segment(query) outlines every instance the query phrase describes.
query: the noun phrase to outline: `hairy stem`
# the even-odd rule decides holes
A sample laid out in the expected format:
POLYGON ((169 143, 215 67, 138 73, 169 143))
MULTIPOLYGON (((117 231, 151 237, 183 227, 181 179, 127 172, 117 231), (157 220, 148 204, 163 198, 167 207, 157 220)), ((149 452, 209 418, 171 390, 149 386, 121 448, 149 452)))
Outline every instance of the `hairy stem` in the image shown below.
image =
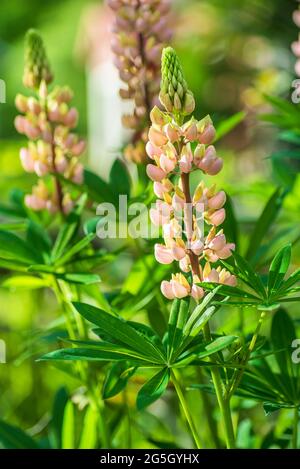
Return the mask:
POLYGON ((171 378, 179 400, 185 417, 187 422, 193 438, 197 449, 199 449, 202 447, 196 428, 191 415, 180 384, 177 376, 175 370, 171 370, 171 378))

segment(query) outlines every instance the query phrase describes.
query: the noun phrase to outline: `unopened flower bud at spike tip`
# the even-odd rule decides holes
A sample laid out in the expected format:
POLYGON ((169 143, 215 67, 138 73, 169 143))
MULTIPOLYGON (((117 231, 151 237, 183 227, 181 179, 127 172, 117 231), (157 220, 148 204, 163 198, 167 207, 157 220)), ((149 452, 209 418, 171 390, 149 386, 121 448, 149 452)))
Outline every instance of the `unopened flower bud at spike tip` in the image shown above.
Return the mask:
POLYGON ((47 83, 49 83, 53 80, 53 76, 50 67, 46 53, 43 41, 39 33, 35 29, 30 29, 27 33, 25 39, 25 62, 23 80, 24 85, 29 88, 38 89, 40 85, 43 80, 47 83))
POLYGON ((187 115, 192 113, 195 107, 195 101, 192 92, 188 89, 187 84, 184 78, 182 67, 175 51, 172 47, 167 47, 163 49, 161 63, 161 75, 162 73, 161 88, 159 98, 162 104, 168 112, 172 112, 184 115, 187 115))

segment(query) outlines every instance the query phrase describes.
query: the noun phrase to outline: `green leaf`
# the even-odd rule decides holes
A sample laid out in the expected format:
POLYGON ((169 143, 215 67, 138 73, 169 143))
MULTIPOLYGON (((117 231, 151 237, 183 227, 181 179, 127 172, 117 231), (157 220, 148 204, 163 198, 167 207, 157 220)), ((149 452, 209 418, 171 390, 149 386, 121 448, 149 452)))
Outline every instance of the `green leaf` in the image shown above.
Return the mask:
POLYGON ((7 449, 38 449, 39 446, 29 435, 19 428, 11 425, 7 423, 0 419, 0 441, 3 446, 7 449))
POLYGON ((281 209, 284 198, 286 194, 286 191, 279 187, 274 192, 268 201, 259 218, 256 223, 252 234, 249 243, 248 249, 246 255, 246 260, 251 260, 255 259, 256 254, 260 246, 262 241, 267 234, 271 226, 275 221, 280 209, 281 209))
POLYGON ((272 403, 270 402, 266 402, 264 403, 263 404, 263 408, 266 416, 268 416, 276 411, 280 410, 282 407, 281 405, 272 403))
POLYGON ((121 159, 116 159, 112 166, 109 177, 109 181, 113 192, 115 192, 119 195, 127 195, 129 198, 130 192, 130 178, 127 167, 126 167, 125 163, 120 160, 121 159))
POLYGON ((199 345, 194 346, 182 353, 178 358, 176 362, 176 367, 184 366, 193 359, 197 358, 202 359, 214 354, 226 348, 234 342, 238 338, 235 336, 222 336, 215 339, 211 342, 207 344, 203 343, 199 345))
POLYGON ((235 250, 239 249, 238 248, 239 229, 237 219, 235 214, 234 207, 231 197, 227 194, 226 195, 226 202, 224 206, 224 208, 226 212, 226 217, 222 225, 227 240, 234 243, 236 247, 235 250))
POLYGON ((246 115, 245 111, 241 111, 237 113, 224 120, 217 126, 216 131, 216 136, 214 140, 215 142, 217 141, 230 132, 240 123, 245 119, 246 115))
POLYGON ((10 289, 24 289, 26 290, 31 289, 35 289, 44 288, 48 286, 45 280, 37 277, 26 275, 22 276, 14 276, 7 278, 6 279, 2 281, 1 286, 2 287, 10 289))
POLYGON ((102 280, 101 279, 98 274, 80 273, 65 273, 61 274, 57 273, 54 272, 55 277, 59 279, 61 279, 69 283, 79 284, 84 285, 89 285, 93 284, 98 283, 102 280))
POLYGON ((260 277, 253 269, 250 263, 245 259, 236 253, 234 252, 232 253, 234 260, 239 272, 237 275, 257 293, 259 293, 262 298, 266 298, 266 293, 264 285, 260 277))
POLYGON ((27 242, 17 236, 11 232, 5 231, 0 231, 0 258, 7 260, 21 262, 28 264, 33 263, 37 263, 41 261, 41 257, 38 252, 33 251, 27 242))
POLYGON ((271 340, 274 350, 282 350, 275 354, 275 358, 278 364, 278 366, 284 378, 282 384, 286 388, 289 395, 297 399, 298 392, 294 385, 294 380, 298 374, 298 365, 294 365, 292 361, 292 354, 293 350, 292 345, 293 340, 297 337, 293 323, 286 311, 280 308, 274 315, 271 328, 271 340))
POLYGON ((204 311, 220 288, 221 287, 216 287, 213 291, 206 295, 200 304, 196 306, 184 327, 183 334, 184 336, 193 335, 191 330, 194 330, 195 325, 198 324, 197 329, 203 322, 203 327, 212 315, 214 313, 212 312, 207 313, 208 310, 204 312, 204 311))
POLYGON ((27 241, 30 245, 33 250, 39 252, 45 262, 49 262, 50 257, 51 245, 51 240, 48 235, 45 229, 40 225, 30 220, 27 231, 27 241))
POLYGON ((109 202, 115 204, 117 203, 118 199, 115 194, 110 185, 92 171, 85 169, 84 174, 84 183, 88 191, 89 196, 96 202, 109 202))
POLYGON ((269 271, 268 284, 268 288, 269 294, 279 289, 282 284, 285 275, 289 266, 291 257, 291 244, 285 246, 277 253, 272 261, 269 271))
POLYGON ((289 130, 288 131, 284 131, 279 134, 279 138, 280 140, 300 146, 300 136, 299 134, 289 130))
POLYGON ((65 388, 61 387, 57 392, 55 396, 53 407, 51 423, 51 432, 50 436, 52 441, 53 446, 58 449, 61 448, 62 442, 62 433, 63 419, 65 408, 69 398, 68 394, 65 388))
POLYGON ((62 449, 75 449, 75 425, 74 406, 71 400, 69 400, 66 405, 64 411, 63 423, 62 428, 62 449))
POLYGON ((74 306, 81 315, 104 331, 104 332, 118 340, 122 344, 124 344, 137 351, 149 359, 150 357, 154 362, 161 363, 164 359, 160 350, 154 346, 152 342, 140 334, 133 328, 126 323, 123 319, 111 315, 100 309, 84 303, 74 303, 74 306))
POLYGON ((183 335, 183 329, 185 325, 188 316, 189 310, 189 299, 184 299, 180 300, 176 298, 173 302, 170 315, 168 326, 168 355, 169 359, 170 359, 179 346, 181 342, 183 335))
POLYGON ((68 348, 57 350, 44 355, 37 361, 52 360, 79 361, 109 361, 130 360, 130 363, 139 366, 153 366, 157 365, 150 360, 146 358, 137 352, 125 348, 118 345, 99 342, 99 345, 92 347, 91 344, 86 342, 85 344, 89 347, 68 348))
POLYGON ((79 449, 97 449, 97 429, 99 421, 98 415, 94 408, 90 405, 87 409, 85 415, 81 435, 79 446, 79 449))
POLYGON ((103 388, 103 398, 106 399, 110 398, 120 393, 126 386, 130 378, 135 372, 136 368, 131 366, 125 362, 120 362, 113 365, 109 371, 106 377, 103 388))
POLYGON ((58 266, 65 264, 68 261, 74 256, 80 252, 94 240, 96 235, 94 233, 90 233, 75 244, 71 247, 70 247, 66 253, 56 260, 55 265, 58 266))
POLYGON ((165 391, 169 382, 170 378, 170 373, 168 368, 164 368, 152 377, 140 390, 137 397, 137 406, 138 410, 142 410, 160 398, 165 391))
POLYGON ((54 262, 62 255, 75 234, 78 228, 81 214, 85 206, 87 198, 86 194, 83 194, 72 211, 68 215, 65 222, 62 226, 59 232, 54 245, 51 255, 51 258, 54 262))

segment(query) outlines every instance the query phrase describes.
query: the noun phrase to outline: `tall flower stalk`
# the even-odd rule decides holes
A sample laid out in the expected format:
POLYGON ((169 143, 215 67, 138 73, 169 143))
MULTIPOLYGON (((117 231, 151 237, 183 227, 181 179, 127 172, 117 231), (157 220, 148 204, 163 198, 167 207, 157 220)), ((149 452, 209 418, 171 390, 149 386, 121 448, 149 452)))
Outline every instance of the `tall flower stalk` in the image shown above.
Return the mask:
POLYGON ((29 30, 26 36, 25 55, 25 63, 23 81, 24 85, 34 92, 33 96, 27 97, 20 94, 16 95, 16 107, 23 114, 16 117, 15 124, 17 131, 28 138, 28 146, 21 148, 20 153, 21 162, 25 171, 36 174, 39 178, 37 185, 33 187, 32 193, 25 196, 25 204, 30 208, 37 211, 45 209, 52 213, 60 212, 64 215, 71 210, 74 204, 71 193, 62 187, 61 179, 64 178, 79 186, 83 181, 83 167, 78 158, 83 152, 85 148, 85 142, 71 131, 76 127, 78 119, 78 110, 70 105, 73 95, 71 90, 67 87, 56 87, 50 92, 49 85, 53 82, 53 77, 46 54, 43 42, 39 34, 34 30, 29 30))
POLYGON ((142 163, 146 161, 145 145, 149 126, 149 115, 158 95, 160 83, 160 58, 164 43, 171 38, 171 31, 168 25, 168 19, 170 8, 170 0, 108 0, 108 4, 115 11, 115 19, 113 28, 114 36, 112 44, 112 49, 115 55, 115 64, 119 71, 120 77, 126 86, 120 90, 120 96, 124 99, 134 101, 134 109, 132 114, 123 116, 123 126, 133 131, 132 141, 126 146, 124 155, 127 159, 136 163, 142 163))
MULTIPOLYGON (((146 146, 147 154, 154 162, 147 165, 147 174, 154 182, 154 191, 158 198, 155 208, 151 210, 150 216, 153 223, 162 226, 164 244, 155 244, 155 257, 161 264, 170 264, 176 260, 179 264, 180 271, 172 276, 171 280, 164 280, 161 285, 162 294, 168 299, 191 297, 198 301, 206 294, 200 282, 212 282, 235 286, 236 277, 223 268, 215 265, 220 259, 226 259, 231 256, 234 244, 227 242, 221 226, 226 216, 224 206, 227 197, 223 191, 217 191, 215 185, 207 187, 202 179, 192 195, 190 187, 190 172, 200 169, 205 175, 214 176, 221 171, 223 163, 212 144, 215 136, 215 130, 209 115, 198 121, 193 117, 186 119, 194 110, 195 104, 192 92, 188 89, 180 63, 174 50, 169 47, 163 50, 162 59, 162 76, 160 100, 166 111, 161 111, 158 107, 154 107, 150 115, 152 125, 149 131, 149 141, 146 146)), ((229 403, 224 400, 224 390, 218 368, 211 366, 212 378, 225 427, 227 447, 234 447, 234 438, 229 403)), ((206 324, 204 332, 205 339, 211 342, 210 325, 206 324)))

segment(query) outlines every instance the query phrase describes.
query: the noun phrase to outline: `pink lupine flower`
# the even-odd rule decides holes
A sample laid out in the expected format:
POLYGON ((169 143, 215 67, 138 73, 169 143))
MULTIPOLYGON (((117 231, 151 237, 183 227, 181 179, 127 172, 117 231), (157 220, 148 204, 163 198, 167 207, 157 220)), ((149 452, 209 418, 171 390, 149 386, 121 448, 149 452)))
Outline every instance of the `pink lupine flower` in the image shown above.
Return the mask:
POLYGON ((149 131, 149 142, 147 146, 147 152, 154 162, 146 167, 148 175, 154 181, 154 191, 158 198, 155 210, 151 208, 150 215, 152 222, 163 227, 164 244, 155 244, 155 256, 158 262, 168 264, 177 261, 182 272, 174 275, 169 282, 164 280, 161 285, 161 291, 166 298, 171 299, 192 296, 197 302, 206 294, 200 283, 205 282, 221 283, 234 286, 236 282, 235 277, 219 266, 210 266, 220 260, 230 257, 235 247, 233 243, 228 243, 222 230, 217 231, 217 227, 223 223, 226 213, 223 207, 226 201, 226 195, 224 191, 217 192, 215 184, 207 188, 202 180, 196 188, 194 194, 190 194, 189 173, 199 169, 211 176, 217 174, 222 168, 223 161, 217 156, 215 147, 211 144, 215 137, 215 129, 209 116, 204 117, 200 122, 193 118, 184 124, 184 118, 194 107, 193 97, 187 86, 173 49, 168 48, 163 52, 162 69, 162 84, 160 99, 167 112, 154 108, 151 114, 152 125, 149 131), (211 228, 205 236, 197 225, 199 213, 202 213, 205 225, 211 228), (174 184, 165 178, 166 174, 180 176, 179 184, 174 178, 174 184), (168 217, 162 216, 162 207, 166 207, 168 217), (192 272, 192 282, 183 275, 192 272), (180 226, 183 221, 184 227, 180 226), (182 239, 183 230, 185 235, 182 239))
POLYGON ((159 182, 166 178, 167 174, 167 173, 160 168, 152 164, 148 164, 146 169, 148 177, 154 181, 159 182))
POLYGON ((67 213, 74 204, 69 193, 62 188, 58 174, 62 174, 65 178, 71 180, 76 184, 81 184, 83 180, 83 165, 77 161, 77 157, 85 150, 85 142, 69 130, 76 125, 78 118, 78 111, 74 107, 70 109, 68 105, 72 97, 72 92, 66 87, 57 87, 50 91, 48 86, 53 79, 46 56, 42 40, 36 31, 30 30, 26 37, 26 56, 23 81, 26 86, 34 90, 35 96, 26 97, 18 94, 16 98, 16 108, 25 115, 16 116, 15 125, 18 132, 26 135, 29 141, 28 148, 22 148, 20 152, 21 163, 25 171, 34 172, 40 178, 54 179, 53 183, 45 185, 42 179, 39 179, 37 186, 33 187, 32 194, 25 197, 25 204, 33 210, 48 210, 52 213, 58 212, 67 213))
POLYGON ((169 264, 173 262, 174 258, 174 257, 170 249, 163 245, 159 244, 155 244, 155 257, 158 262, 162 264, 169 264))
POLYGON ((124 126, 132 130, 132 142, 126 147, 125 154, 126 158, 136 163, 145 163, 148 155, 153 158, 152 151, 147 148, 147 154, 145 150, 145 144, 147 140, 147 130, 150 124, 149 114, 152 122, 162 126, 167 123, 168 119, 161 123, 158 111, 154 106, 156 102, 160 84, 160 58, 164 42, 169 40, 171 36, 169 21, 171 2, 164 0, 131 1, 125 0, 108 0, 108 4, 115 14, 113 29, 114 36, 111 45, 115 58, 114 63, 125 86, 119 91, 122 99, 131 100, 134 104, 133 113, 122 120, 124 126))

